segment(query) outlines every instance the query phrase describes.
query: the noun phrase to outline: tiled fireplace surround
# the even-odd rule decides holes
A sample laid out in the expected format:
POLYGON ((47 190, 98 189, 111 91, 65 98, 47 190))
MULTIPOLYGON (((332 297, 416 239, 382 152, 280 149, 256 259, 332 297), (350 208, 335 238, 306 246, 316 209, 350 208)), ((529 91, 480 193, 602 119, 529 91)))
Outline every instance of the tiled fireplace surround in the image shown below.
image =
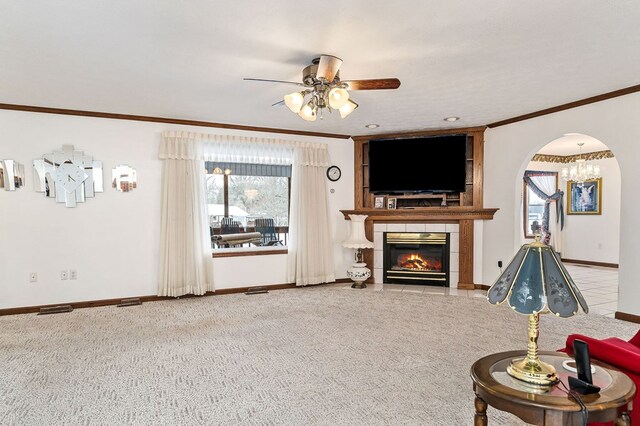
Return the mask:
POLYGON ((388 231, 405 232, 421 231, 426 232, 445 232, 450 234, 450 288, 472 289, 483 285, 474 283, 474 223, 483 220, 491 220, 498 209, 494 208, 466 207, 407 209, 375 209, 341 210, 345 219, 349 220, 351 214, 364 214, 368 216, 365 222, 365 232, 367 237, 374 242, 374 250, 363 250, 364 261, 373 272, 373 276, 366 283, 382 283, 382 256, 383 234, 388 231))
POLYGON ((384 232, 429 232, 450 233, 450 260, 449 264, 450 280, 450 288, 457 288, 459 279, 459 224, 445 223, 440 224, 434 223, 374 223, 373 227, 374 257, 374 265, 373 272, 375 283, 383 283, 383 236, 384 232))

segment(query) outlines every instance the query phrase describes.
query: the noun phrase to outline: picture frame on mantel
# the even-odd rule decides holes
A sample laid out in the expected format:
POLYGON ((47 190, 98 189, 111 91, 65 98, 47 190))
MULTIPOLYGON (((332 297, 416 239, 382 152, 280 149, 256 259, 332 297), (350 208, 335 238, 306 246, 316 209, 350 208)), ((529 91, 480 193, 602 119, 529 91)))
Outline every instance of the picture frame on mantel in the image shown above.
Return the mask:
POLYGON ((374 201, 374 208, 377 209, 384 209, 386 205, 386 197, 384 196, 375 196, 374 201))
POLYGON ((568 196, 567 211, 568 215, 602 215, 602 178, 597 179, 587 180, 581 184, 576 182, 570 181, 567 182, 567 192, 568 196))
POLYGON ((397 198, 393 197, 389 197, 387 203, 387 209, 394 210, 396 209, 397 205, 397 198))

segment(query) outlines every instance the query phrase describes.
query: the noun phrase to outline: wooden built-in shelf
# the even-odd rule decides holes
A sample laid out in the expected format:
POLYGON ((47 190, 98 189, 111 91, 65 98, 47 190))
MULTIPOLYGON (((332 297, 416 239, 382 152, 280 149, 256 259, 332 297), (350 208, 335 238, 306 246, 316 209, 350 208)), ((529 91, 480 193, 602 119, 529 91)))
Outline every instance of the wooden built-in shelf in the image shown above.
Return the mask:
MULTIPOLYGON (((473 254, 474 220, 491 220, 498 209, 483 207, 483 179, 484 127, 419 131, 407 133, 358 136, 353 138, 354 142, 355 197, 353 210, 341 210, 347 220, 349 214, 363 214, 368 216, 365 222, 366 237, 373 240, 373 223, 459 223, 460 250, 459 255, 459 277, 458 288, 471 289, 476 287, 473 281, 473 254), (397 199, 397 209, 374 209, 375 195, 369 192, 368 145, 370 139, 391 139, 430 136, 449 135, 452 134, 467 134, 467 173, 466 190, 460 193, 403 195, 393 197, 397 199), (440 207, 444 198, 448 207, 440 207)), ((373 270, 373 250, 364 250, 364 260, 373 270)), ((366 282, 374 282, 372 277, 366 282)))
MULTIPOLYGON (((355 159, 354 169, 355 173, 355 209, 373 208, 375 196, 369 190, 369 172, 368 145, 370 139, 390 139, 458 134, 467 134, 467 168, 466 172, 467 178, 465 191, 459 193, 439 194, 440 198, 445 197, 447 206, 468 207, 482 207, 483 161, 484 132, 485 127, 466 128, 423 131, 417 132, 394 134, 368 135, 354 137, 355 159)), ((416 207, 437 206, 441 204, 434 199, 431 203, 428 196, 398 196, 398 207, 416 207)), ((388 143, 394 143, 391 139, 388 143)))

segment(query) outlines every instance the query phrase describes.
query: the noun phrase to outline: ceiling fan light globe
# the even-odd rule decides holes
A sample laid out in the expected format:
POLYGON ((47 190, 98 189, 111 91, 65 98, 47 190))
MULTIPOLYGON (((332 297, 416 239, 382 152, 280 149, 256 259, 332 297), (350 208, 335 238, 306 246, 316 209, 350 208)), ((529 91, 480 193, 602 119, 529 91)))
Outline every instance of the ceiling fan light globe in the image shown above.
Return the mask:
POLYGON ((301 109, 298 114, 300 117, 307 121, 315 121, 317 118, 316 110, 310 105, 308 104, 301 108, 301 109))
POLYGON ((304 101, 304 96, 299 92, 295 92, 284 96, 284 100, 285 104, 291 111, 295 113, 299 113, 303 105, 304 101))
POLYGON ((341 118, 345 118, 355 110, 358 106, 359 105, 351 100, 348 100, 343 106, 338 109, 340 114, 341 118))
POLYGON ((331 108, 335 109, 339 109, 347 103, 349 99, 349 95, 348 91, 344 89, 339 87, 335 87, 330 90, 328 95, 329 99, 329 104, 331 108))

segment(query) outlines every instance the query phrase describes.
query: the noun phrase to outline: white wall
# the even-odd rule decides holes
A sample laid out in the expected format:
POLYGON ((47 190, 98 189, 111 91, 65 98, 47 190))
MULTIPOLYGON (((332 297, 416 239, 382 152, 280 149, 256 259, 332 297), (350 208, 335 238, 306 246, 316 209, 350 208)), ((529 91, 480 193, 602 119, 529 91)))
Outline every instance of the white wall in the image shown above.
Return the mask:
POLYGON ((496 277, 491 272, 498 260, 509 261, 520 243, 519 200, 517 186, 521 185, 520 179, 530 158, 547 143, 568 133, 580 133, 594 137, 606 144, 614 153, 619 164, 621 177, 621 193, 626 195, 621 198, 619 266, 619 292, 618 311, 640 316, 640 263, 638 259, 638 242, 640 238, 640 197, 634 196, 640 176, 640 169, 636 164, 640 156, 640 92, 625 96, 487 130, 485 134, 485 207, 500 207, 493 221, 484 221, 483 283, 491 283, 496 277))
MULTIPOLYGON (((348 233, 348 226, 339 209, 353 209, 353 144, 351 140, 318 138, 117 120, 8 111, 0 111, 0 158, 17 160, 27 167, 26 187, 14 192, 0 191, 0 308, 4 308, 149 295, 156 294, 158 270, 162 163, 156 158, 162 130, 178 129, 215 134, 234 134, 322 142, 328 143, 332 161, 342 169, 342 179, 328 186, 336 191, 329 194, 336 277, 344 277, 352 255, 339 245, 348 233), (112 168, 119 164, 128 164, 138 170, 138 188, 131 193, 120 193, 107 186, 104 192, 74 208, 68 208, 33 190, 32 160, 59 148, 64 144, 69 144, 103 162, 105 181, 109 182, 112 168), (78 271, 78 280, 61 281, 59 272, 73 268, 78 271), (29 283, 30 272, 38 272, 38 283, 29 283)), ((223 288, 286 283, 286 255, 257 256, 213 259, 216 288, 223 288)))
MULTIPOLYGON (((602 177, 602 215, 567 215, 568 195, 566 183, 559 178, 559 188, 565 192, 564 202, 565 218, 565 224, 562 243, 562 257, 568 259, 618 264, 619 260, 620 212, 621 191, 620 170, 616 158, 590 161, 593 165, 600 165, 602 177)), ((527 170, 555 171, 559 173, 564 164, 532 161, 527 166, 527 170)), ((521 244, 525 243, 524 235, 521 231, 521 244)), ((517 196, 521 197, 522 189, 520 185, 517 196)))

